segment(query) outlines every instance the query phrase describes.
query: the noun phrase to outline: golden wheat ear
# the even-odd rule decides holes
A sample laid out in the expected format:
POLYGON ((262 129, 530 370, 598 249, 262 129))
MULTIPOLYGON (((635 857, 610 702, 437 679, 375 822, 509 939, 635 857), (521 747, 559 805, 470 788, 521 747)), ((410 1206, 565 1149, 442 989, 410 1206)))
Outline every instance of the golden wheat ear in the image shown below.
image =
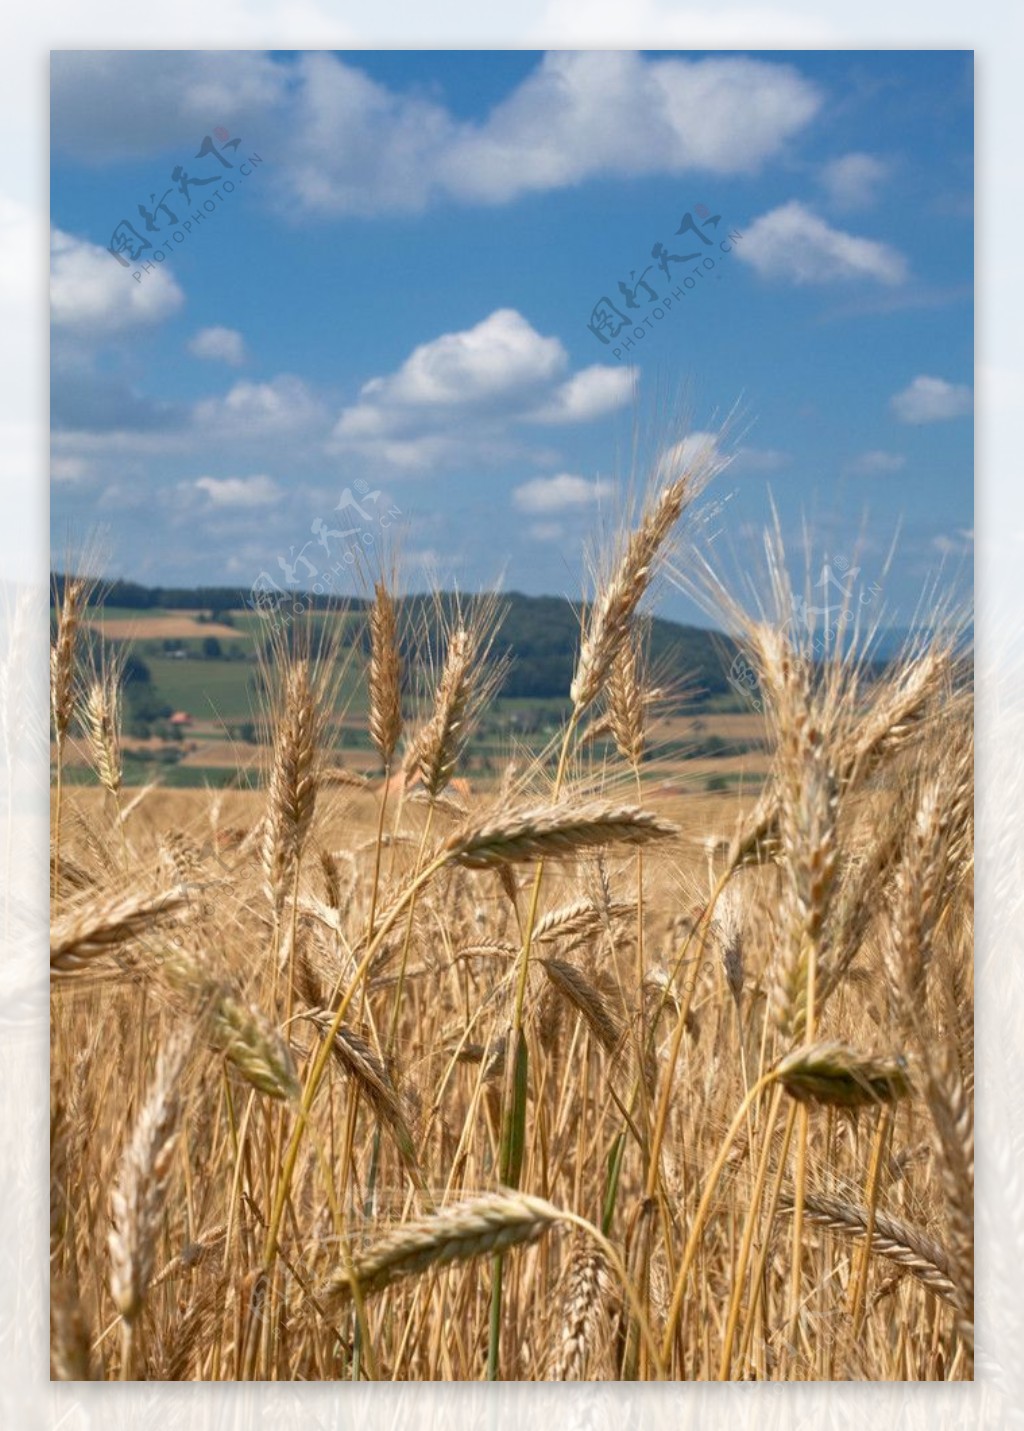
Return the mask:
POLYGON ((379 1293, 400 1279, 419 1275, 433 1268, 471 1260, 535 1240, 560 1219, 559 1211, 543 1199, 509 1191, 492 1193, 449 1207, 430 1217, 406 1223, 352 1256, 351 1268, 338 1269, 317 1292, 320 1301, 327 1310, 337 1309, 351 1297, 354 1283, 363 1294, 379 1293))
POLYGON ((541 860, 572 860, 585 851, 612 845, 640 845, 675 837, 679 828, 642 809, 594 802, 579 805, 538 806, 521 812, 512 811, 452 836, 444 848, 449 861, 469 868, 482 869, 541 860))
POLYGON ((619 651, 628 640, 633 619, 658 570, 668 556, 672 536, 683 515, 726 461, 718 457, 714 443, 709 443, 683 461, 681 469, 667 475, 669 480, 651 493, 644 505, 637 525, 622 542, 586 616, 570 695, 577 717, 590 707, 603 691, 619 651))
POLYGON ((152 1082, 121 1159, 118 1174, 110 1195, 110 1291, 121 1317, 130 1326, 137 1320, 149 1285, 178 1136, 181 1110, 180 1084, 192 1041, 190 1031, 181 1031, 161 1050, 152 1082))
POLYGON ((403 727, 401 694, 402 668, 397 611, 394 596, 385 582, 379 580, 375 585, 369 620, 371 649, 368 671, 369 713, 369 732, 371 740, 380 755, 386 770, 390 770, 403 727))
MULTIPOLYGON (((957 1286, 951 1256, 939 1242, 908 1223, 876 1209, 872 1211, 837 1198, 805 1194, 804 1217, 810 1222, 846 1236, 865 1237, 871 1228, 871 1251, 905 1269, 932 1291, 952 1305, 957 1304, 957 1286)), ((779 1202, 782 1212, 792 1212, 792 1201, 784 1194, 779 1202)))

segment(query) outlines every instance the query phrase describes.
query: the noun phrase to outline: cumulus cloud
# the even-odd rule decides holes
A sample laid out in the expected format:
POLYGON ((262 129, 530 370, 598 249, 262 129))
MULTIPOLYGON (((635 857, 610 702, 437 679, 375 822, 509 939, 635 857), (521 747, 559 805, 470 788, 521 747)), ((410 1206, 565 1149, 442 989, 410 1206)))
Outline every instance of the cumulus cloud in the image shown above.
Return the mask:
POLYGON ((909 424, 919 425, 956 418, 967 415, 972 411, 973 401, 970 387, 963 384, 954 384, 940 378, 920 374, 905 389, 893 396, 890 402, 891 409, 900 420, 909 424))
POLYGON ((244 433, 255 435, 287 434, 311 429, 321 416, 321 404, 301 379, 288 375, 281 375, 267 382, 238 381, 225 395, 200 401, 195 410, 195 420, 200 426, 218 431, 223 434, 244 433))
POLYGON ((212 126, 230 127, 235 134, 250 138, 285 101, 290 67, 259 51, 79 50, 54 51, 51 58, 51 135, 54 149, 90 163, 163 155, 173 156, 170 165, 193 155, 212 126))
POLYGON ((907 462, 904 455, 876 449, 866 451, 853 458, 846 466, 845 470, 850 474, 867 476, 888 475, 902 470, 907 462))
POLYGON ((51 458, 50 469, 51 481, 58 482, 73 483, 81 481, 90 474, 90 464, 80 457, 55 455, 51 458))
POLYGON ((407 407, 460 407, 480 405, 495 399, 505 400, 513 394, 538 390, 566 366, 566 353, 558 338, 543 338, 519 312, 501 308, 471 329, 443 335, 417 347, 392 377, 372 379, 361 391, 375 405, 399 405, 407 407))
POLYGON ((52 138, 56 149, 90 161, 194 151, 212 124, 226 126, 252 144, 265 133, 288 134, 289 163, 278 178, 282 199, 321 212, 357 214, 420 210, 437 201, 497 204, 607 176, 755 173, 809 123, 822 104, 820 90, 789 64, 740 56, 648 58, 629 50, 555 51, 547 55, 480 120, 464 120, 438 99, 414 88, 397 89, 373 79, 351 59, 316 51, 285 61, 250 52, 79 52, 54 55, 52 138))
POLYGON ((196 479, 193 485, 195 489, 205 494, 214 507, 250 508, 270 505, 278 501, 282 494, 278 484, 268 475, 261 474, 244 477, 217 478, 206 476, 196 479))
POLYGON ((323 468, 323 445, 330 428, 330 414, 321 397, 297 377, 282 374, 266 382, 238 381, 226 391, 189 403, 152 399, 114 375, 102 371, 85 356, 60 354, 53 368, 51 419, 55 445, 59 442, 61 457, 89 457, 122 452, 126 457, 161 456, 207 464, 216 455, 225 464, 237 462, 242 454, 254 466, 288 463, 293 475, 323 468))
POLYGON ((896 249, 882 242, 856 236, 832 227, 798 201, 792 201, 756 219, 745 231, 743 240, 734 247, 736 255, 755 269, 762 277, 801 284, 820 284, 857 279, 870 279, 889 285, 902 283, 909 273, 906 259, 896 249))
POLYGON ((51 235, 50 312, 53 328, 88 337, 98 337, 160 322, 180 308, 184 300, 183 292, 166 268, 156 268, 139 283, 106 249, 53 228, 51 235))
POLYGON ((222 326, 211 326, 199 330, 188 342, 188 350, 195 356, 204 359, 224 362, 230 366, 241 366, 246 358, 244 339, 238 331, 222 326))
POLYGON ((791 67, 747 58, 646 59, 633 51, 552 52, 479 126, 464 126, 440 158, 439 175, 442 184, 457 196, 485 202, 505 202, 521 194, 569 186, 597 175, 678 174, 685 172, 752 173, 810 120, 821 103, 817 90, 791 67))
POLYGON ((632 369, 596 365, 582 370, 557 389, 550 400, 541 406, 533 415, 533 421, 553 424, 579 422, 598 417, 623 405, 631 399, 636 374, 632 369))
POLYGON ((613 490, 612 483, 604 479, 589 480, 581 476, 567 473, 561 473, 553 476, 533 478, 513 489, 513 502, 519 510, 532 514, 550 514, 587 508, 610 496, 613 490))
POLYGON ((709 463, 724 466, 729 460, 721 451, 717 435, 711 432, 698 430, 688 434, 685 438, 663 450, 658 460, 659 480, 666 481, 674 479, 686 468, 698 463, 702 466, 709 463))
POLYGON ((838 209, 849 210, 867 207, 874 203, 884 182, 889 175, 889 165, 882 159, 866 153, 854 152, 839 157, 824 165, 820 174, 820 180, 832 204, 838 209))
POLYGON ((331 437, 335 449, 357 451, 397 466, 426 468, 459 452, 463 461, 485 453, 510 455, 512 430, 524 424, 569 424, 590 421, 623 405, 633 389, 630 371, 592 366, 573 374, 568 373, 569 357, 560 339, 539 334, 521 314, 512 309, 498 309, 472 328, 442 335, 417 346, 394 373, 373 378, 362 387, 358 401, 342 410, 331 437))

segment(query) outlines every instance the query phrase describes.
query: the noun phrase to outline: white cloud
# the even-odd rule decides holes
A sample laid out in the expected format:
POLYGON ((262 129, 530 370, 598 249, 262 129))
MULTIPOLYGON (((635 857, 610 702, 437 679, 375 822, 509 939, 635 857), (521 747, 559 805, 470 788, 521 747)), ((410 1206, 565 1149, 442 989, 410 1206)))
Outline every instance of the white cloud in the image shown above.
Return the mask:
POLYGON ((820 180, 834 206, 846 210, 868 207, 877 199, 879 191, 889 173, 889 165, 878 157, 865 153, 854 152, 841 156, 824 165, 820 174, 820 180))
POLYGON ((570 186, 595 176, 677 175, 686 172, 753 173, 813 117, 821 102, 816 88, 789 66, 739 57, 713 57, 695 61, 673 58, 649 60, 632 51, 595 50, 586 52, 554 51, 478 126, 464 126, 439 158, 439 179, 456 196, 491 203, 505 202, 522 194, 570 186))
POLYGON ((557 389, 550 400, 534 413, 533 421, 554 424, 586 421, 603 415, 629 402, 634 391, 635 373, 633 369, 596 365, 582 370, 557 389))
POLYGON ((323 415, 320 404, 301 379, 288 375, 281 375, 268 382, 239 381, 224 396, 201 401, 195 408, 195 420, 201 426, 223 434, 244 433, 255 435, 287 434, 311 429, 323 415))
POLYGON ((83 480, 90 472, 90 464, 83 458, 75 456, 67 456, 55 455, 51 457, 50 469, 51 481, 73 483, 83 480))
POLYGON ((612 483, 605 479, 589 480, 581 476, 565 473, 548 477, 536 477, 518 486, 513 491, 513 502, 519 510, 533 514, 548 514, 590 507, 612 494, 613 488, 612 483))
POLYGON ((257 50, 77 50, 54 51, 51 58, 51 133, 55 149, 91 163, 181 151, 181 160, 195 153, 204 134, 217 126, 231 127, 232 133, 250 139, 285 98, 290 67, 257 50))
POLYGON ((627 402, 633 384, 631 371, 593 366, 570 375, 568 354, 559 339, 540 335, 524 317, 513 309, 498 309, 472 328, 442 335, 416 347, 393 374, 375 377, 363 385, 357 402, 343 409, 332 432, 332 447, 338 451, 353 451, 400 467, 423 470, 445 459, 465 461, 483 456, 508 457, 515 454, 511 434, 522 424, 568 424, 592 421, 627 402))
POLYGON ((244 339, 238 331, 222 326, 211 326, 200 330, 188 341, 188 349, 193 355, 203 359, 221 361, 231 366, 241 366, 246 358, 244 339))
POLYGON ((916 425, 952 419, 970 414, 973 404, 971 389, 968 385, 951 383, 942 379, 925 375, 914 377, 909 386, 891 398, 890 406, 897 417, 904 422, 916 425))
POLYGON ((323 212, 366 214, 419 210, 436 201, 497 204, 607 176, 755 173, 809 123, 823 102, 819 89, 790 64, 738 55, 650 58, 626 48, 549 51, 481 120, 466 120, 421 86, 398 89, 371 78, 355 60, 322 50, 280 60, 255 52, 57 52, 52 69, 52 137, 55 150, 94 163, 145 155, 193 154, 211 126, 226 126, 248 146, 259 148, 264 136, 287 135, 289 160, 276 181, 281 202, 323 212))
POLYGON ((166 268, 155 268, 138 282, 106 249, 53 228, 51 235, 50 313, 52 326, 83 336, 101 337, 111 333, 159 322, 174 313, 184 301, 184 294, 166 268))
POLYGON ((566 366, 566 353, 558 338, 543 338, 517 311, 501 308, 471 329, 443 335, 416 348, 393 377, 372 379, 361 391, 375 403, 415 406, 466 406, 508 397, 511 393, 529 390, 551 380, 566 366))
POLYGON ((868 476, 893 474, 903 469, 907 461, 904 455, 876 449, 866 451, 853 458, 846 466, 844 470, 850 474, 868 476))
POLYGON ((270 505, 279 500, 282 494, 278 484, 269 476, 260 474, 246 477, 217 478, 206 476, 196 479, 193 485, 197 490, 206 494, 213 506, 218 507, 250 508, 270 505))
POLYGON ((729 460, 721 451, 716 434, 707 431, 695 430, 680 441, 663 450, 658 461, 658 475, 660 481, 668 482, 679 476, 686 468, 696 465, 702 468, 711 465, 721 468, 728 464, 729 460))
POLYGON ((798 284, 822 283, 867 278, 891 285, 903 282, 909 273, 906 260, 897 250, 881 242, 856 236, 832 227, 798 201, 792 201, 756 219, 745 231, 734 251, 741 260, 751 265, 762 277, 789 281, 798 284))

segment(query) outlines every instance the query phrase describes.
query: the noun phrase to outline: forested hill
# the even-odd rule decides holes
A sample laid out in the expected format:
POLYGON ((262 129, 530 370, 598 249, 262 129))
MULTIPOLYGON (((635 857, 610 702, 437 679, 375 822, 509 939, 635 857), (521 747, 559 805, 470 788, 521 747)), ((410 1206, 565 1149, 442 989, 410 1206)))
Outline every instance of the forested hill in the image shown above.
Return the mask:
MULTIPOLYGON (((493 651, 498 657, 508 650, 514 658, 500 693, 507 697, 566 698, 578 648, 580 623, 579 610, 563 597, 534 597, 514 592, 500 595, 500 604, 506 610, 493 651)), ((658 685, 684 689, 695 702, 731 693, 726 674, 736 649, 731 641, 720 633, 657 618, 650 621, 649 650, 651 668, 658 685)), ((244 623, 256 637, 261 629, 249 589, 225 587, 174 588, 152 587, 118 580, 99 589, 93 601, 101 603, 109 616, 188 612, 206 613, 210 620, 244 623)), ((421 631, 434 625, 435 603, 450 613, 456 599, 451 594, 407 596, 402 601, 405 630, 421 631)), ((330 599, 296 593, 311 611, 328 612, 330 599)), ((357 598, 345 601, 345 610, 357 615, 367 604, 357 598)), ((63 580, 58 574, 53 583, 59 601, 63 580)), ((356 629, 351 627, 353 639, 359 639, 356 629)))
MULTIPOLYGON (((501 690, 503 695, 537 697, 566 696, 571 681, 579 642, 580 624, 579 611, 565 599, 553 597, 531 597, 512 592, 505 600, 508 607, 495 649, 511 649, 515 659, 501 690)), ((682 687, 696 700, 730 692, 726 675, 736 647, 719 633, 656 618, 650 622, 649 663, 659 686, 682 687)))

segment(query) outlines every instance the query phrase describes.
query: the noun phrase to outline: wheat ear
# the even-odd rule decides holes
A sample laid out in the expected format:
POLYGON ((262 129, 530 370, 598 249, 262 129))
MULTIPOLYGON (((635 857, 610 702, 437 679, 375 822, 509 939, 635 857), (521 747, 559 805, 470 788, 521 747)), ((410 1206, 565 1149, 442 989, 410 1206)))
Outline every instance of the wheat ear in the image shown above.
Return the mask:
POLYGON ((50 975, 61 976, 75 973, 105 954, 178 916, 188 903, 184 894, 166 892, 158 895, 131 894, 90 901, 75 908, 52 927, 50 941, 50 975))
POLYGON ((589 611, 570 692, 577 718, 591 705, 603 689, 620 648, 628 638, 632 619, 656 572, 658 560, 683 513, 721 464, 714 453, 714 445, 710 443, 647 503, 638 525, 629 535, 612 572, 589 611))
POLYGON ((402 664, 399 645, 396 607, 391 593, 384 582, 376 582, 369 620, 371 647, 368 675, 369 699, 369 732, 371 740, 380 755, 385 768, 389 769, 402 731, 403 721, 401 703, 402 664))
POLYGON ((316 693, 311 686, 307 662, 297 659, 291 661, 284 672, 279 709, 276 713, 273 758, 269 785, 267 814, 263 831, 262 858, 268 891, 276 908, 280 907, 290 887, 314 813, 317 789, 319 741, 323 720, 316 693))
POLYGON ((882 1103, 892 1103, 910 1095, 911 1087, 906 1060, 898 1056, 881 1057, 864 1055, 839 1042, 822 1042, 810 1046, 804 1045, 791 1052, 776 1066, 775 1076, 792 1096, 803 1102, 854 1108, 882 1103))
POLYGON ((678 828, 639 808, 588 802, 578 806, 562 805, 541 806, 520 812, 513 811, 492 821, 453 835, 444 848, 448 860, 470 868, 484 869, 531 861, 573 859, 583 851, 615 844, 640 845, 678 835, 678 828))
POLYGON ((111 1265, 110 1285, 112 1296, 124 1321, 132 1325, 139 1315, 153 1269, 155 1253, 179 1129, 181 1077, 192 1039, 181 1033, 161 1050, 148 1095, 138 1114, 129 1142, 124 1150, 110 1198, 111 1229, 108 1240, 111 1265))
MULTIPOLYGON (((873 1216, 871 1250, 904 1268, 933 1292, 955 1305, 957 1289, 951 1256, 940 1243, 906 1222, 876 1209, 873 1216)), ((871 1217, 868 1209, 839 1199, 810 1194, 805 1194, 804 1215, 808 1221, 848 1236, 865 1236, 871 1217)), ((779 1202, 783 1211, 791 1211, 792 1205, 784 1196, 779 1202)))
POLYGON ((445 1209, 429 1217, 404 1224, 352 1256, 351 1267, 335 1270, 318 1292, 318 1298, 327 1310, 336 1309, 351 1297, 354 1281, 363 1294, 379 1293, 399 1279, 420 1274, 430 1269, 498 1252, 537 1238, 562 1217, 558 1210, 542 1199, 512 1191, 490 1193, 445 1209))

